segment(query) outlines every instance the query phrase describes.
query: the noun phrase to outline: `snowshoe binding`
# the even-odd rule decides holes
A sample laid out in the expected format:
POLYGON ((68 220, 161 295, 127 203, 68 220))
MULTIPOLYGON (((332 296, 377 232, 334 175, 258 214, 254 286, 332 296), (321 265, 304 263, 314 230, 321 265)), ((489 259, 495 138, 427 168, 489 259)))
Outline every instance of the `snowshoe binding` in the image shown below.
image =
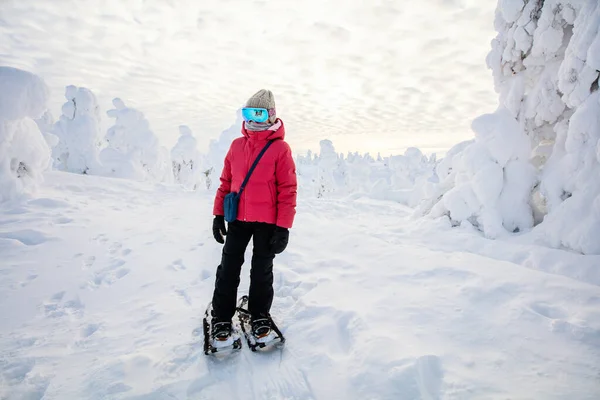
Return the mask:
POLYGON ((212 316, 212 304, 209 304, 205 312, 203 320, 204 342, 204 351, 206 355, 227 351, 238 350, 242 348, 241 336, 237 327, 229 321, 219 321, 212 316))
POLYGON ((267 315, 259 315, 251 318, 251 330, 252 334, 255 338, 260 339, 267 337, 272 331, 271 326, 270 320, 267 315))
POLYGON ((241 329, 247 341, 249 347, 253 351, 276 345, 281 347, 285 342, 285 338, 269 314, 264 315, 252 316, 247 308, 248 300, 248 296, 242 296, 239 301, 237 311, 241 329))

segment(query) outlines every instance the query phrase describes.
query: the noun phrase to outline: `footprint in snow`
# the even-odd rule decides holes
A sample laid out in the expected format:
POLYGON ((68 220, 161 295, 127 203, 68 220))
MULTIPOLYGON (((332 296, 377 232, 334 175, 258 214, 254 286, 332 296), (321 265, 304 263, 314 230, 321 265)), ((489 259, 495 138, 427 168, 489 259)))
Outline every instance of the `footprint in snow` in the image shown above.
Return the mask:
POLYGON ((96 289, 106 285, 107 286, 113 285, 121 279, 128 275, 132 271, 128 268, 122 267, 127 263, 123 260, 117 259, 111 262, 108 267, 95 272, 92 276, 91 280, 81 285, 81 288, 89 288, 96 289))
POLYGON ((126 261, 122 259, 112 259, 110 263, 108 269, 113 270, 121 267, 126 264, 126 261))
POLYGON ((69 301, 63 302, 65 291, 54 294, 48 301, 43 304, 43 311, 47 318, 60 318, 68 315, 79 317, 83 315, 85 306, 77 296, 69 301))
POLYGON ((63 225, 68 224, 74 221, 72 218, 64 217, 59 217, 54 220, 55 225, 56 224, 59 225, 63 225))
POLYGON ((109 240, 106 234, 100 234, 93 238, 94 241, 97 241, 101 243, 105 243, 109 240))
POLYGON ((83 262, 83 267, 84 269, 88 269, 92 267, 94 265, 96 258, 95 256, 89 256, 91 257, 87 257, 83 262))
POLYGON ((98 288, 104 285, 110 286, 127 275, 129 274, 130 270, 126 268, 122 268, 115 271, 111 271, 107 272, 103 271, 96 273, 91 282, 93 288, 98 288))
POLYGON ((281 272, 276 275, 274 285, 274 289, 278 297, 291 297, 295 300, 297 300, 301 297, 309 292, 317 286, 317 282, 312 282, 307 279, 300 279, 296 280, 289 278, 285 273, 281 272))
POLYGON ((29 274, 25 281, 20 284, 21 287, 25 287, 29 285, 30 283, 38 277, 38 275, 36 274, 30 273, 32 274, 29 274))
POLYGON ((62 291, 54 294, 51 298, 54 301, 58 302, 62 300, 62 299, 66 293, 66 291, 62 291))
POLYGON ((88 324, 83 328, 82 328, 80 333, 82 337, 83 338, 87 338, 91 336, 95 333, 101 328, 100 324, 96 324, 92 323, 93 324, 88 324))
POLYGON ((214 271, 203 270, 200 274, 200 279, 203 280, 207 280, 212 278, 214 274, 214 271))
POLYGON ((173 271, 179 271, 186 270, 187 268, 183 262, 182 259, 177 259, 167 266, 166 268, 173 271))
POLYGON ((113 242, 110 246, 109 248, 109 252, 111 255, 115 255, 123 246, 121 243, 117 242, 113 242))
POLYGON ((190 297, 186 289, 174 289, 175 294, 180 297, 185 301, 187 305, 191 306, 192 304, 191 298, 190 297))
POLYGON ((198 249, 199 247, 203 247, 205 243, 201 242, 197 244, 191 247, 190 247, 189 251, 194 251, 198 249))

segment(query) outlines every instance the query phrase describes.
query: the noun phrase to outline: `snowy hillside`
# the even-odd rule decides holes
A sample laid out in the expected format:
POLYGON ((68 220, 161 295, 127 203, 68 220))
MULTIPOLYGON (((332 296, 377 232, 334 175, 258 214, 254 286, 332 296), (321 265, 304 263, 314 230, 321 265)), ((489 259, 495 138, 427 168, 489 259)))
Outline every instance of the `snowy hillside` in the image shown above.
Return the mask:
MULTIPOLYGON (((403 206, 373 201, 336 201, 303 197, 288 251, 276 258, 274 315, 289 339, 284 349, 256 355, 246 349, 223 360, 203 355, 200 317, 211 295, 220 251, 210 232, 212 197, 203 193, 185 192, 174 186, 52 172, 34 200, 0 206, 0 251, 2 255, 0 350, 0 399, 430 399, 597 399, 600 392, 600 281, 598 256, 583 256, 513 241, 489 241, 464 230, 453 230, 441 220, 415 223, 408 218, 412 210, 403 206)), ((249 270, 244 268, 241 289, 247 290, 249 270)))

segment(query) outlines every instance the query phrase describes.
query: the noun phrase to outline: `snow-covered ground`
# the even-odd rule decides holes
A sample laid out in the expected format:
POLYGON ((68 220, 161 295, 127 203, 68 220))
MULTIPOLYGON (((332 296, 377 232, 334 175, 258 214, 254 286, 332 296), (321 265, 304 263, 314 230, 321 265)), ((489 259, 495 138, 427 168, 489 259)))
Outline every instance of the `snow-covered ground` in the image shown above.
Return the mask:
MULTIPOLYGON (((362 199, 347 200, 300 198, 296 225, 292 231, 289 249, 276 259, 274 314, 288 340, 284 349, 253 355, 247 348, 226 358, 206 357, 202 351, 201 316, 210 298, 221 249, 210 232, 212 198, 207 192, 183 192, 179 187, 49 171, 34 200, 0 205, 0 399, 502 399, 596 399, 600 398, 600 256, 585 256, 526 243, 521 237, 492 241, 464 228, 451 229, 447 220, 411 220, 412 210, 396 203, 362 199)), ((240 293, 247 291, 249 266, 245 266, 240 293)))

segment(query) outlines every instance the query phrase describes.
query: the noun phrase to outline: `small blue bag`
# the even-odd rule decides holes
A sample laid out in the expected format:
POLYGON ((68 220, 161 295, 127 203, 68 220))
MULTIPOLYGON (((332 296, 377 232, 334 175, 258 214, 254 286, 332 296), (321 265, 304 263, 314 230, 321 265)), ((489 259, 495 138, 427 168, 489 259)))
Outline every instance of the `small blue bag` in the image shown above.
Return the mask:
POLYGON ((233 192, 226 195, 224 199, 224 214, 225 221, 229 222, 233 222, 237 219, 237 215, 240 196, 237 192, 233 192))
POLYGON ((262 157, 271 144, 272 144, 273 140, 270 140, 265 146, 259 154, 252 165, 245 178, 238 192, 232 192, 226 195, 224 199, 224 218, 229 224, 237 219, 238 208, 240 199, 243 191, 249 179, 257 165, 259 161, 262 157))

